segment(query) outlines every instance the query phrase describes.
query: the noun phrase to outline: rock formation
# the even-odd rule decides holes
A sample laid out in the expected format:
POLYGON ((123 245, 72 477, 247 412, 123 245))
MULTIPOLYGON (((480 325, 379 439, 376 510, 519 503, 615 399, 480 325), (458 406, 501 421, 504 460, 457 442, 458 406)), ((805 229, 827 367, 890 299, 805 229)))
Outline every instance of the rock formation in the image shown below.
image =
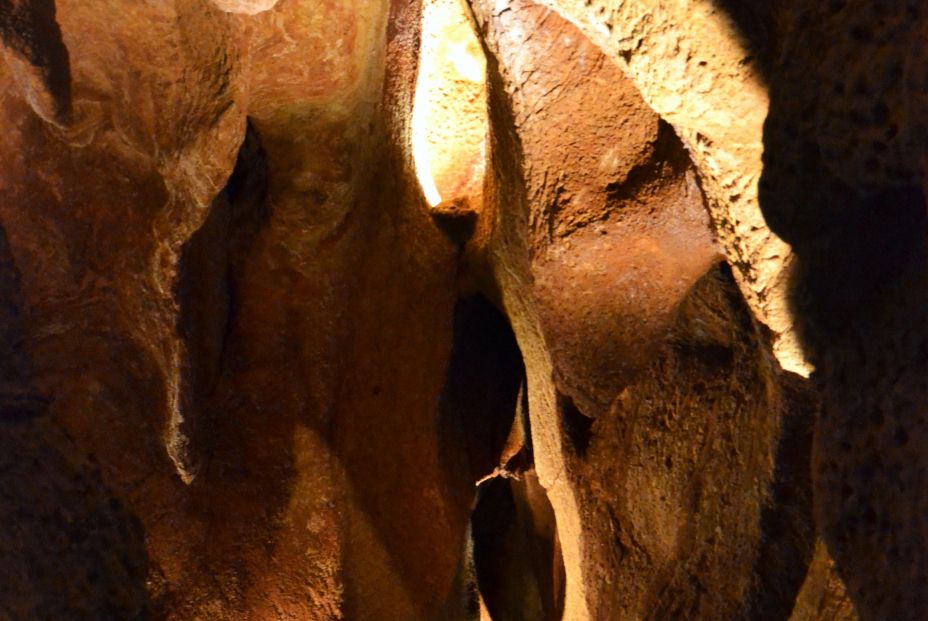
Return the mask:
POLYGON ((655 620, 867 621, 928 618, 925 424, 928 252, 925 241, 927 14, 919 2, 661 0, 0 0, 0 445, 0 618, 16 619, 592 621, 655 620))

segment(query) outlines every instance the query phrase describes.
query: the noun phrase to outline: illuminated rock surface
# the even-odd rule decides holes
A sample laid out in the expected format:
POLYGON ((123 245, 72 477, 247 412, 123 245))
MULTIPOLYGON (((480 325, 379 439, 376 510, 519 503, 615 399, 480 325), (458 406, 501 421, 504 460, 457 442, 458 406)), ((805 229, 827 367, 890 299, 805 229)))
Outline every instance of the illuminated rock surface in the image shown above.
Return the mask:
POLYGON ((0 0, 0 449, 0 618, 63 619, 694 620, 844 621, 925 618, 928 613, 926 366, 925 125, 928 17, 920 3, 686 0, 179 0, 0 0))

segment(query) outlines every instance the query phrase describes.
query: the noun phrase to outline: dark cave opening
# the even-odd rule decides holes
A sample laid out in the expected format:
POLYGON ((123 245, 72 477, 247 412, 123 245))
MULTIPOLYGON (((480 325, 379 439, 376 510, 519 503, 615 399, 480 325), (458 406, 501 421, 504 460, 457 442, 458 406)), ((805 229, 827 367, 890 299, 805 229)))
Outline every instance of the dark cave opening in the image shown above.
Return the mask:
POLYGON ((268 173, 266 158, 257 130, 249 123, 239 150, 235 166, 223 190, 216 196, 203 223, 182 247, 175 293, 179 308, 177 328, 185 347, 178 407, 183 418, 182 429, 172 430, 181 434, 185 443, 182 452, 172 457, 182 460, 182 465, 189 475, 195 474, 202 456, 209 451, 205 446, 206 406, 221 377, 227 341, 235 312, 235 273, 268 217, 267 197, 268 173))
POLYGON ((561 618, 564 605, 565 570, 558 539, 554 512, 546 493, 532 470, 515 477, 496 476, 480 485, 475 508, 471 518, 471 530, 476 581, 487 610, 494 621, 554 621, 561 618))
MULTIPOLYGON (((470 545, 465 546, 464 566, 469 567, 469 585, 461 584, 465 598, 476 605, 477 591, 493 621, 523 620, 540 621, 559 619, 563 610, 564 594, 564 572, 553 509, 533 470, 524 363, 518 343, 505 315, 484 297, 479 295, 462 298, 455 307, 452 354, 442 398, 442 429, 449 442, 465 437, 469 487, 468 499, 473 505, 470 521, 470 545), (473 484, 479 481, 474 499, 473 484)), ((476 616, 476 606, 470 611, 476 616)))

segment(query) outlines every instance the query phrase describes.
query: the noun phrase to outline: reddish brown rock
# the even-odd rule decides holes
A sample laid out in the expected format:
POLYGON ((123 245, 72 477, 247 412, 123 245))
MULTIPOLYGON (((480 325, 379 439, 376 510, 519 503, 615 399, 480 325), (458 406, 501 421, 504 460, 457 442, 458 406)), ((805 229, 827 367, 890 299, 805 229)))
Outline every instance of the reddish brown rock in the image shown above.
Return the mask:
POLYGON ((12 618, 163 619, 732 619, 853 620, 842 577, 865 619, 919 618, 919 397, 923 186, 917 122, 919 46, 903 54, 892 40, 923 31, 918 8, 867 9, 855 1, 806 11, 697 0, 420 1, 184 0, 168 3, 0 0, 0 113, 5 129, 0 145, 0 260, 0 516, 0 610, 12 618), (781 302, 791 255, 760 219, 756 198, 766 77, 772 86, 763 205, 775 230, 796 245, 803 337, 819 372, 814 385, 777 366, 794 363, 792 316, 781 302), (822 90, 852 49, 848 108, 822 90), (776 60, 786 43, 826 50, 824 69, 809 70, 810 54, 776 60), (818 511, 829 551, 817 537, 812 505, 811 465, 816 467, 818 511), (819 386, 826 406, 811 456, 819 386), (790 80, 806 87, 791 98, 790 80))
POLYGON ((718 256, 694 170, 682 146, 610 61, 565 20, 533 2, 472 3, 489 51, 493 174, 486 193, 496 219, 487 252, 526 361, 535 464, 553 507, 566 568, 565 618, 753 618, 791 614, 808 570, 815 542, 808 466, 815 401, 809 386, 781 374, 773 360, 766 334, 755 325, 726 268, 717 266, 718 256))
POLYGON ((455 252, 420 204, 403 141, 414 86, 416 8, 397 5, 392 11, 393 34, 384 41, 387 9, 375 3, 304 5, 289 1, 255 18, 233 18, 194 0, 173 8, 132 4, 112 17, 81 4, 59 2, 57 16, 71 59, 75 120, 62 129, 46 128, 15 89, 6 89, 2 217, 23 282, 27 347, 35 361, 37 385, 53 399, 52 415, 70 430, 82 450, 97 456, 104 478, 146 526, 153 614, 167 618, 377 617, 432 618, 451 587, 470 504, 445 506, 444 480, 432 428, 449 350, 455 252), (300 62, 313 48, 326 62, 309 70, 300 62), (245 105, 254 119, 242 149, 245 105), (398 73, 384 86, 386 58, 398 73))
POLYGON ((33 385, 33 368, 23 341, 21 279, 4 232, 0 230, 0 359, 0 523, 4 528, 0 541, 0 617, 14 619, 68 618, 89 620, 106 618, 143 619, 150 613, 145 585, 147 562, 142 527, 102 482, 97 468, 47 414, 48 400, 37 393, 33 385))
POLYGON ((14 420, 9 402, 0 406, 0 516, 5 530, 0 542, 0 615, 9 619, 73 619, 77 620, 116 619, 139 620, 149 618, 150 611, 146 589, 146 552, 142 528, 138 520, 131 516, 100 480, 99 474, 67 436, 44 416, 14 420))

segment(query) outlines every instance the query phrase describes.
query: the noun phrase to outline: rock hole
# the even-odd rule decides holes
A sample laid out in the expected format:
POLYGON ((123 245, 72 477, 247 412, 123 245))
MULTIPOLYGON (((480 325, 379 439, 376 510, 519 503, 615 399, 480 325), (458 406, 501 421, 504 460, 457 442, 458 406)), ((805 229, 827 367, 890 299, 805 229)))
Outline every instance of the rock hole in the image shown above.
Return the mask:
POLYGON ((588 449, 592 436, 593 418, 588 417, 582 413, 571 398, 564 395, 558 395, 558 408, 564 433, 577 456, 584 458, 588 449))
POLYGON ((454 476, 469 480, 466 501, 472 508, 460 573, 448 604, 457 611, 462 606, 469 618, 501 620, 559 620, 563 606, 564 575, 553 510, 534 474, 524 364, 517 340, 505 315, 486 298, 478 295, 461 298, 455 306, 451 358, 441 399, 440 450, 454 476), (462 437, 465 444, 466 474, 451 456, 459 453, 462 437))
POLYGON ((525 371, 521 353, 514 334, 505 316, 485 297, 477 295, 460 299, 455 306, 452 351, 446 381, 441 398, 441 438, 451 448, 463 438, 466 445, 470 482, 481 480, 517 456, 520 451, 530 452, 527 418, 517 419, 517 413, 525 410, 520 405, 520 393, 525 380, 525 371))
POLYGON ((268 175, 265 154, 256 130, 249 124, 232 173, 225 187, 214 200, 203 223, 182 248, 175 294, 179 309, 177 328, 184 347, 178 398, 175 406, 178 412, 169 436, 169 452, 182 477, 189 482, 195 474, 197 465, 193 447, 201 444, 205 424, 202 413, 220 378, 225 347, 235 308, 234 273, 268 217, 266 198, 268 183, 268 175))

